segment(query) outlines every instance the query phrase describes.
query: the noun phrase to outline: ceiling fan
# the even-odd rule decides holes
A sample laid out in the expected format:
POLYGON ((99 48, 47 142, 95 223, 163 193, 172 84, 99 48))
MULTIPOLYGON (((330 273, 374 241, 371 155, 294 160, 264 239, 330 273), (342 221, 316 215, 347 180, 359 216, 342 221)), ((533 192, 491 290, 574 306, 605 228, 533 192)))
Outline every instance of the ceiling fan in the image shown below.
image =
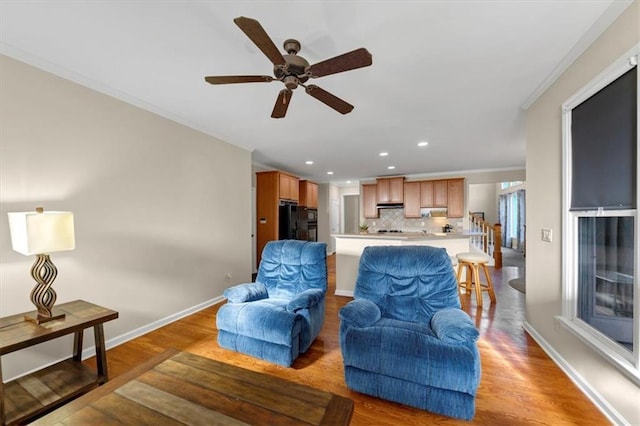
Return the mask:
POLYGON ((205 81, 211 84, 225 84, 282 81, 286 87, 280 91, 271 115, 272 118, 283 118, 286 114, 293 92, 298 86, 304 87, 306 93, 334 109, 342 114, 346 114, 352 111, 354 106, 313 84, 304 85, 311 78, 316 78, 364 67, 372 65, 372 55, 363 47, 309 66, 308 61, 302 57, 297 55, 301 48, 300 42, 294 39, 288 39, 284 41, 283 46, 287 54, 282 55, 261 25, 257 20, 245 17, 234 18, 236 24, 266 56, 274 65, 274 77, 262 75, 222 76, 205 76, 205 81))

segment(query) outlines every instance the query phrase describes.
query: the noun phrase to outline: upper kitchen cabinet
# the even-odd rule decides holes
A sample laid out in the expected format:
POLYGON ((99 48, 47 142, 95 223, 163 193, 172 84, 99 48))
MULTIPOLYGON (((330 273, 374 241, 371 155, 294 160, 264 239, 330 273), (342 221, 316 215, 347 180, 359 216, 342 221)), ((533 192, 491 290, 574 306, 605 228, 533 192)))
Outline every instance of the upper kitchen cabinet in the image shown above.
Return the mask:
POLYGON ((362 186, 363 214, 364 218, 373 219, 378 218, 377 199, 377 184, 363 184, 362 186))
POLYGON ((318 185, 313 182, 305 180, 301 180, 299 183, 299 206, 315 209, 319 208, 318 207, 318 185))
POLYGON ((298 201, 298 178, 294 176, 278 171, 256 172, 256 246, 257 248, 256 257, 258 264, 260 263, 262 251, 267 242, 279 239, 279 205, 281 200, 290 201, 298 201))
POLYGON ((404 177, 395 177, 391 178, 377 178, 377 204, 402 204, 404 201, 404 177))
POLYGON ((404 218, 421 218, 421 182, 415 181, 417 182, 404 182, 404 218))
POLYGON ((447 216, 451 218, 457 218, 464 217, 464 179, 451 179, 447 181, 448 205, 447 216))
POLYGON ((279 173, 279 199, 293 201, 299 201, 299 180, 297 177, 280 172, 276 172, 279 173))
POLYGON ((422 207, 429 208, 434 206, 434 185, 433 181, 420 181, 420 206, 422 207))
POLYGON ((448 180, 437 180, 433 182, 433 207, 448 207, 448 180))

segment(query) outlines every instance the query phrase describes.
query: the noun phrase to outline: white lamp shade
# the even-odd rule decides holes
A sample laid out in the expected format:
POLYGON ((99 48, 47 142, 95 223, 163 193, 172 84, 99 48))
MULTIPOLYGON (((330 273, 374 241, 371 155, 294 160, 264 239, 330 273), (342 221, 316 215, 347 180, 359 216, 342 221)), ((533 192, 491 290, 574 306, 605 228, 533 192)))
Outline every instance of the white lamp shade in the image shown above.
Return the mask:
POLYGON ((10 231, 13 250, 25 255, 44 254, 61 251, 72 250, 75 248, 75 243, 73 213, 69 212, 53 211, 45 211, 40 213, 34 211, 30 212, 14 212, 8 213, 10 231))

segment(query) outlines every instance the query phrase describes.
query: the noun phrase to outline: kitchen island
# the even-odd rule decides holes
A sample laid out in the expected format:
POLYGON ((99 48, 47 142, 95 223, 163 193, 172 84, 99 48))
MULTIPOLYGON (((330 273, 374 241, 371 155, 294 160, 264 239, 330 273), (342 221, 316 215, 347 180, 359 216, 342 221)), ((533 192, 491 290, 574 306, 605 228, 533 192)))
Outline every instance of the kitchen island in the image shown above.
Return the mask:
POLYGON ((425 245, 445 248, 450 256, 454 256, 458 253, 471 251, 469 240, 470 236, 482 235, 481 233, 462 232, 458 233, 379 233, 357 234, 332 234, 336 239, 336 295, 347 296, 353 296, 359 265, 360 257, 365 247, 371 246, 425 245))

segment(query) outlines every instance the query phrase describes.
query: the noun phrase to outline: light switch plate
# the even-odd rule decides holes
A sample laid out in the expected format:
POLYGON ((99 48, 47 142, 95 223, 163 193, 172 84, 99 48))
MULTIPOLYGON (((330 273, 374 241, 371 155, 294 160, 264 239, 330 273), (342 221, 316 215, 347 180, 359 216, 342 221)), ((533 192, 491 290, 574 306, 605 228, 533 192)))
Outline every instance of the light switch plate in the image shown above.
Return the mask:
POLYGON ((541 237, 542 241, 548 242, 552 242, 552 230, 550 229, 544 229, 544 227, 541 231, 541 237))

